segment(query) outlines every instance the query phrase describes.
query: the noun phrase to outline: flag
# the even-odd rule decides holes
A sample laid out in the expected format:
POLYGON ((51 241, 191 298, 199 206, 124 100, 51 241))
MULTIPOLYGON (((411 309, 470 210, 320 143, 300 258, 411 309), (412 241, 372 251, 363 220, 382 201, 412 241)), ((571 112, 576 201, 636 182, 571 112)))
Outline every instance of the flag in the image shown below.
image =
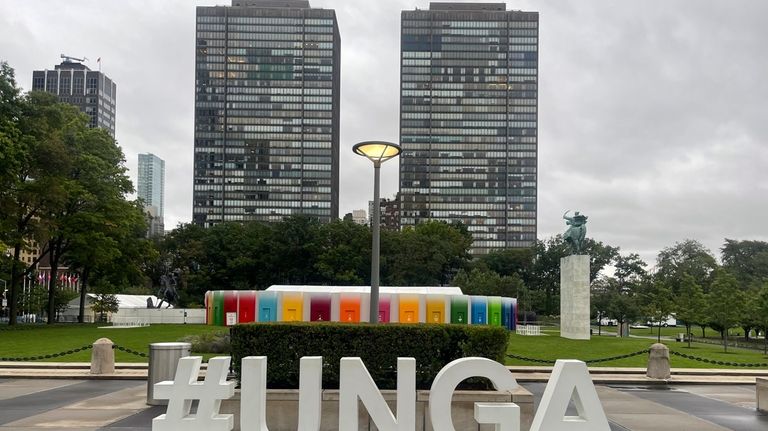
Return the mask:
POLYGON ((97 63, 100 63, 101 59, 100 57, 98 58, 97 59, 97 63))

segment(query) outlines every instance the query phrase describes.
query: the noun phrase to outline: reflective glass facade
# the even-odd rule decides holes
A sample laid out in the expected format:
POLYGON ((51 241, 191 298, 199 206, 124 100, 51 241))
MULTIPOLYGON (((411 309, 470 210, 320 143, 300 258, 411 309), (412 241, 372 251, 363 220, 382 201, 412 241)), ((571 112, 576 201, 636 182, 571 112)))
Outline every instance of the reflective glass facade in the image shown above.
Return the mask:
POLYGON ((311 9, 306 1, 285 0, 281 1, 235 1, 233 6, 197 7, 193 222, 207 227, 223 221, 277 221, 292 214, 306 214, 327 222, 338 217, 340 61, 340 38, 334 10, 311 9))
POLYGON ((165 161, 151 153, 138 155, 138 167, 137 196, 142 199, 146 206, 153 206, 157 208, 157 215, 162 219, 164 216, 164 181, 165 161))
POLYGON ((403 150, 400 161, 401 224, 406 227, 428 219, 463 222, 474 235, 473 254, 484 254, 495 249, 530 246, 537 237, 537 166, 538 12, 506 11, 505 4, 432 3, 429 10, 403 11, 401 18, 401 82, 400 139, 403 150))

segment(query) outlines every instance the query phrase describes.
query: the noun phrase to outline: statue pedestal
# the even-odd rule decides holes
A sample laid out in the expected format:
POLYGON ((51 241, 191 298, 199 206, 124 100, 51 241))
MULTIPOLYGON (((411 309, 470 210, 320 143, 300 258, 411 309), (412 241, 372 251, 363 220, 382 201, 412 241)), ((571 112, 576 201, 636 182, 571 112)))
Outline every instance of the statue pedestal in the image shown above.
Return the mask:
POLYGON ((560 290, 560 321, 561 337, 571 339, 590 340, 590 259, 588 255, 571 255, 561 259, 560 264, 561 275, 560 290))

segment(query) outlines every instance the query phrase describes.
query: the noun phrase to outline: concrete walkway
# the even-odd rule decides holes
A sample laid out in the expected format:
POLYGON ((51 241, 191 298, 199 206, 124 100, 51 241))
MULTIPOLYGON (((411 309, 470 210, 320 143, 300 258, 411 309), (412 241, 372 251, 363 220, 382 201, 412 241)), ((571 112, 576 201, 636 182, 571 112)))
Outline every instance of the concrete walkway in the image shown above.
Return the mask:
MULTIPOLYGON (((150 407, 145 405, 146 385, 143 381, 123 380, 4 379, 0 379, 0 431, 102 430, 107 431, 150 431, 152 418, 164 413, 165 407, 150 407)), ((691 385, 599 384, 597 390, 614 431, 721 431, 725 430, 746 431, 768 431, 768 416, 758 414, 755 409, 754 385, 691 385)), ((524 382, 523 386, 534 394, 537 407, 546 383, 524 382)))

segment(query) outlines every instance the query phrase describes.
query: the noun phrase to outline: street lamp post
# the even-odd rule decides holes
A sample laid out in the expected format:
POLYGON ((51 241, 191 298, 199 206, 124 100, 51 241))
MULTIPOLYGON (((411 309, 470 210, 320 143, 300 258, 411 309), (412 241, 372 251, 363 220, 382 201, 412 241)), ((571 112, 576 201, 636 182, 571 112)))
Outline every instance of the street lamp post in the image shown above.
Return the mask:
POLYGON ((379 309, 379 268, 380 246, 380 166, 384 162, 399 155, 402 149, 396 144, 388 142, 378 141, 365 141, 354 145, 353 149, 354 153, 365 157, 372 161, 374 165, 374 198, 373 213, 371 217, 372 239, 371 274, 370 309, 369 323, 378 323, 379 309))

